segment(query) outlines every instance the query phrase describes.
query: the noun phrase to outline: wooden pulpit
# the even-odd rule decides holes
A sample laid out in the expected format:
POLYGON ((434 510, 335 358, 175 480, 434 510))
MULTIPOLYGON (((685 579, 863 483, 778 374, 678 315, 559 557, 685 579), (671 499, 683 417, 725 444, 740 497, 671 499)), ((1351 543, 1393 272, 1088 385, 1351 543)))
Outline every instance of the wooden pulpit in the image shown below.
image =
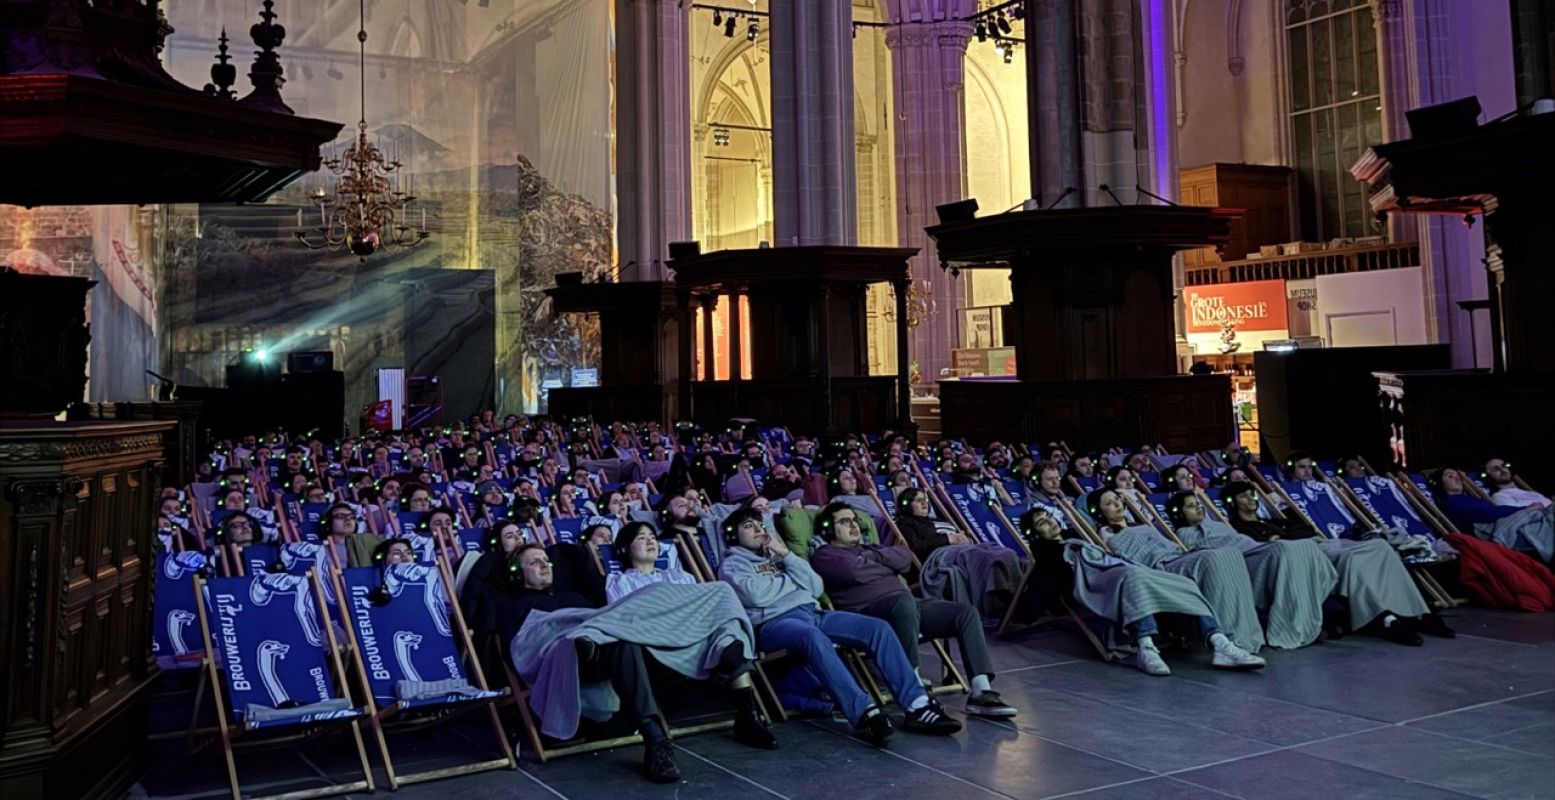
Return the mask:
MULTIPOLYGON (((749 417, 791 427, 797 433, 858 432, 908 428, 910 418, 905 304, 910 260, 917 249, 831 246, 728 250, 674 259, 667 264, 674 272, 680 323, 680 400, 682 415, 707 425, 721 425, 734 417, 749 417), (730 297, 730 379, 715 380, 713 370, 694 376, 694 304, 710 311, 719 296, 730 297), (869 375, 866 288, 875 283, 891 283, 896 294, 897 369, 894 375, 869 375), (741 296, 747 298, 750 315, 749 378, 745 377, 741 296)), ((704 333, 705 366, 715 362, 711 323, 704 333)))
POLYGON ((560 387, 549 390, 548 412, 556 418, 591 415, 599 420, 670 421, 676 418, 677 345, 678 335, 673 284, 659 281, 634 281, 614 283, 561 283, 547 291, 554 313, 597 314, 601 352, 598 387, 560 387))
POLYGON ((1120 206, 1016 212, 943 224, 927 229, 937 244, 941 266, 954 273, 970 269, 1009 268, 1013 302, 1010 314, 1016 355, 1016 379, 953 379, 940 381, 941 417, 946 435, 985 439, 1010 437, 1061 439, 1080 447, 1127 446, 1158 442, 1179 451, 1219 447, 1232 438, 1231 391, 1225 376, 1186 376, 1177 374, 1172 259, 1178 251, 1226 244, 1238 210, 1180 206, 1120 206))

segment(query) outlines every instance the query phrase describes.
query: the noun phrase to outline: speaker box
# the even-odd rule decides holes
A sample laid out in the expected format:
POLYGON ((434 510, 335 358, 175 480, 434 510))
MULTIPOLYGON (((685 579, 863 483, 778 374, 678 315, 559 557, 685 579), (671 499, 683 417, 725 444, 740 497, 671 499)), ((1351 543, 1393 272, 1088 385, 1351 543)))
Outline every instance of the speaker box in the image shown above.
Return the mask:
POLYGON ((288 355, 288 373, 297 374, 329 371, 333 369, 333 353, 328 351, 308 352, 293 352, 288 355))
POLYGON ((287 431, 295 433, 317 430, 320 436, 338 438, 344 434, 345 418, 344 376, 341 371, 330 371, 287 374, 282 380, 285 405, 279 412, 287 431))

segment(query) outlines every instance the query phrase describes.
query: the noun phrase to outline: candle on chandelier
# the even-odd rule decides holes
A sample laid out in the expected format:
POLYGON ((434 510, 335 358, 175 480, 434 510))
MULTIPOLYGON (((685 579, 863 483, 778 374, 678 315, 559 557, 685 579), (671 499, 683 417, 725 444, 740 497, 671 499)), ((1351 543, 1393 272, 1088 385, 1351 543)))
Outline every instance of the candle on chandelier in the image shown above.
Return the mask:
POLYGON ((296 225, 299 230, 303 227, 303 212, 300 206, 297 210, 297 220, 296 225))
POLYGON ((425 231, 427 226, 426 219, 426 211, 424 205, 421 209, 421 230, 425 231))

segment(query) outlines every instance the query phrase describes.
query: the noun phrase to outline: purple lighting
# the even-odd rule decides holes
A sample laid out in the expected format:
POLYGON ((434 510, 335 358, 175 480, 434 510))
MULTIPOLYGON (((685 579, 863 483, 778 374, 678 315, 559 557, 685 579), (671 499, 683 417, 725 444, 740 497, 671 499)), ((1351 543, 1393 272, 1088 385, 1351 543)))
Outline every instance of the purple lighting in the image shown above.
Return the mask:
POLYGON ((1171 98, 1168 79, 1171 66, 1169 50, 1166 40, 1165 0, 1146 0, 1148 11, 1148 28, 1149 44, 1148 62, 1150 81, 1151 111, 1151 149, 1156 184, 1152 191, 1169 198, 1176 198, 1178 185, 1172 173, 1170 111, 1171 98))

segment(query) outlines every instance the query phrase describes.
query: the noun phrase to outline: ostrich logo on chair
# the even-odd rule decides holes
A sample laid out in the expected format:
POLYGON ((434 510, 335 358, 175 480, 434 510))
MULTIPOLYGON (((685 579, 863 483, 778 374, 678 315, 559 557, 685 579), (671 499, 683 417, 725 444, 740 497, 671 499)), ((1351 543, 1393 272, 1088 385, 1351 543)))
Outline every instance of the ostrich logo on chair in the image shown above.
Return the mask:
POLYGON ((194 623, 197 618, 196 614, 185 609, 174 609, 167 614, 167 634, 169 642, 172 646, 174 656, 183 656, 193 652, 184 639, 184 632, 186 628, 194 623))
MULTIPOLYGON (((438 629, 440 635, 451 637, 453 633, 442 599, 442 587, 438 571, 434 567, 418 564, 394 564, 385 569, 383 575, 383 585, 391 598, 398 598, 409 587, 419 587, 422 601, 428 610, 438 629)), ((395 642, 398 646, 398 635, 395 642)))
POLYGON ((279 708, 290 699, 285 690, 277 674, 280 661, 284 660, 290 649, 290 645, 274 640, 264 640, 259 646, 257 652, 257 663, 261 681, 270 697, 274 708, 279 708))
POLYGON ((281 574, 266 574, 255 579, 250 586, 249 599, 255 606, 267 606, 278 596, 290 598, 299 625, 304 632, 310 645, 323 646, 323 638, 308 580, 301 576, 281 574))
POLYGON ((400 667, 403 680, 421 683, 422 679, 415 667, 411 651, 419 649, 423 640, 422 636, 411 631, 399 631, 394 634, 393 641, 395 655, 400 667))

